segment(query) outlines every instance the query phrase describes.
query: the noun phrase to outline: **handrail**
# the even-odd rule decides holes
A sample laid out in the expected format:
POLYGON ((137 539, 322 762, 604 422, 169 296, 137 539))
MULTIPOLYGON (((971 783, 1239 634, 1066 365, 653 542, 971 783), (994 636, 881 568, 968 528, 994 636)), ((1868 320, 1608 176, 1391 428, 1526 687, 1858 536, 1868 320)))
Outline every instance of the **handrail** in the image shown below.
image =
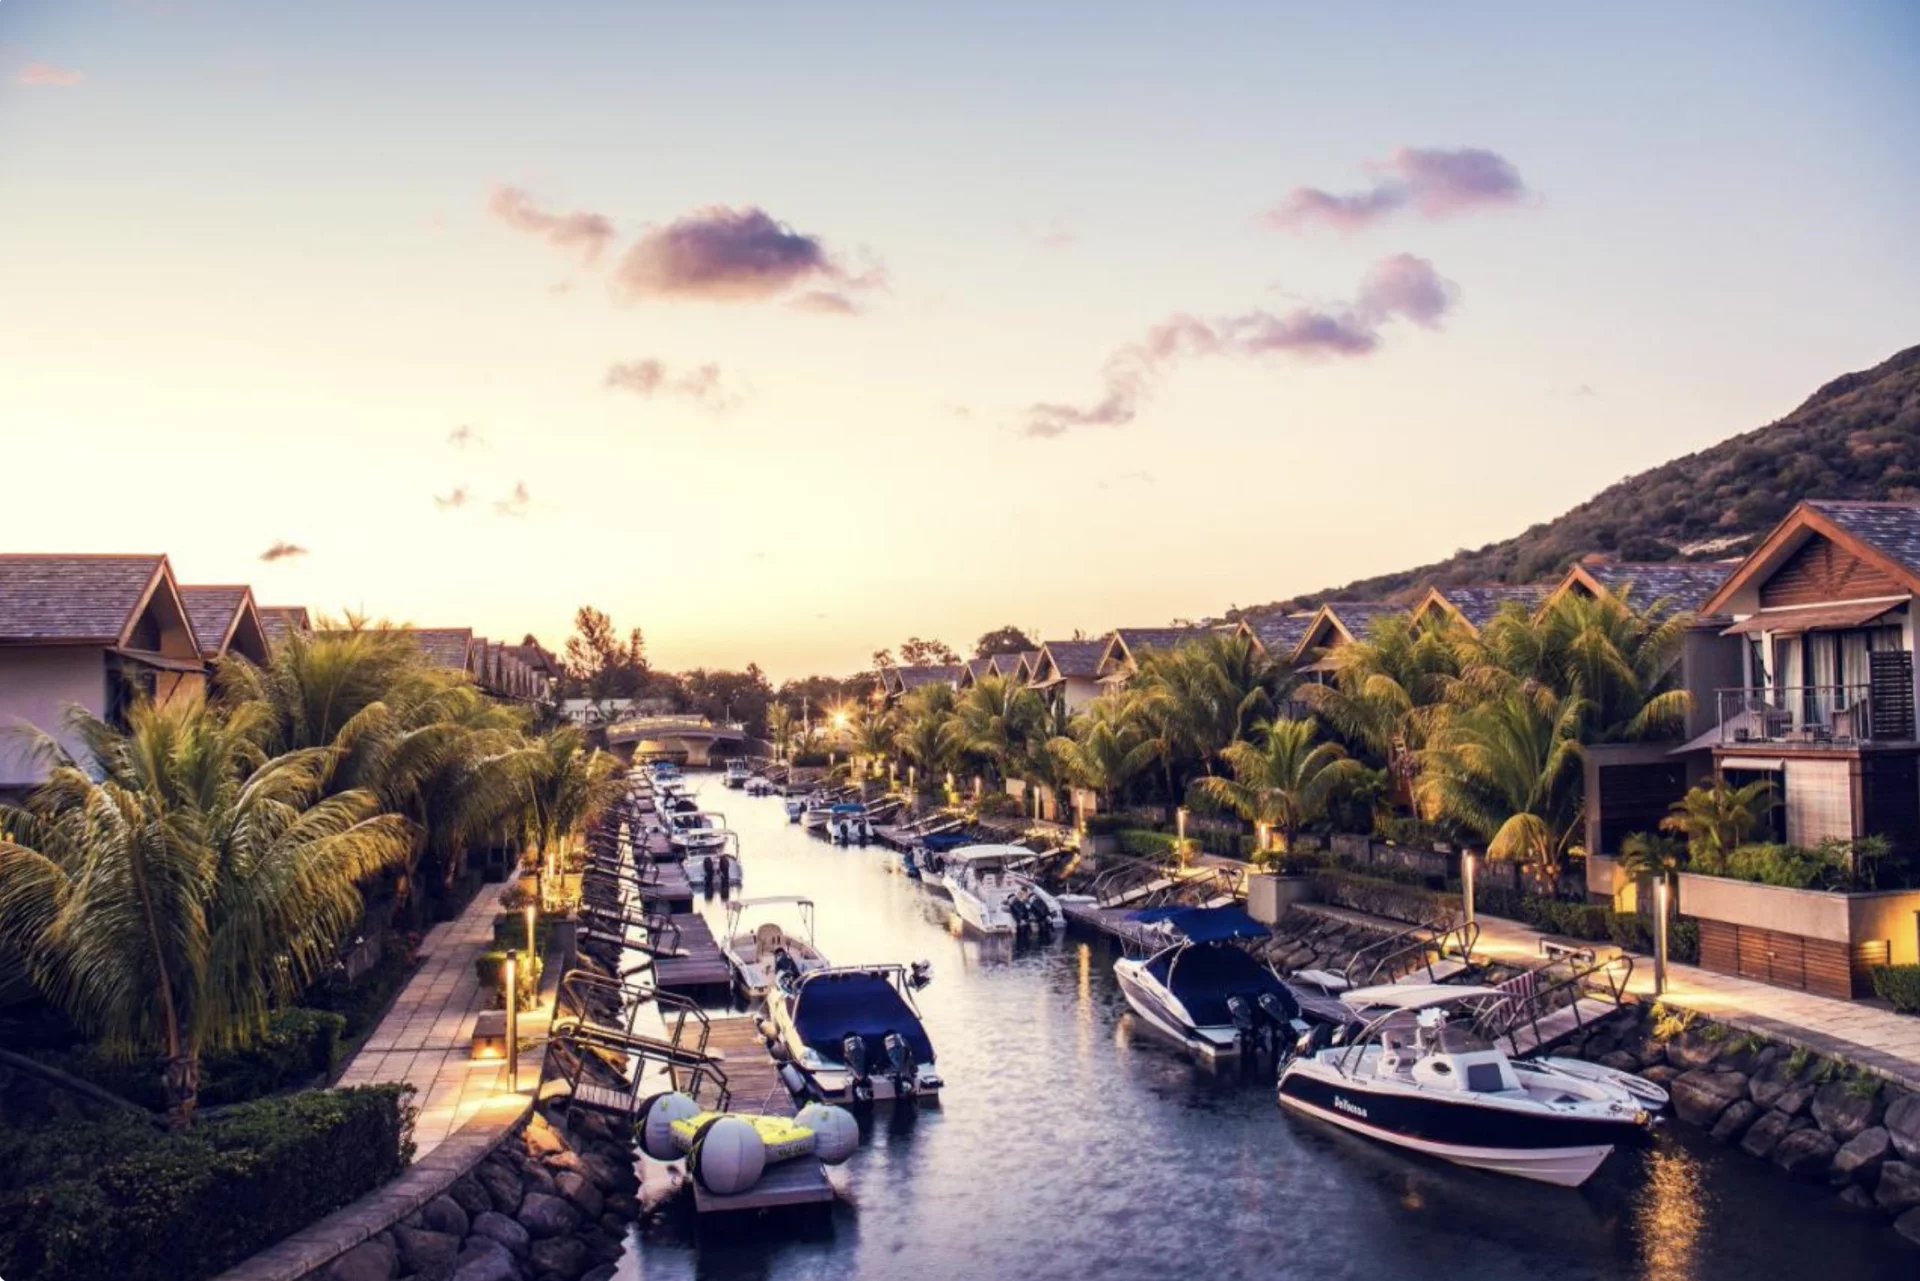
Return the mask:
MULTIPOLYGON (((1586 1027, 1586 1018, 1578 1006, 1581 996, 1592 993, 1617 1008, 1625 1004, 1635 965, 1635 957, 1621 950, 1601 959, 1587 950, 1561 954, 1573 963, 1570 972, 1545 987, 1536 987, 1524 994, 1516 993, 1483 1015, 1480 1022, 1489 1040, 1507 1039, 1510 1049, 1519 1054, 1518 1033, 1523 1027, 1533 1031, 1533 1049, 1537 1050, 1542 1040, 1539 1021, 1561 1008, 1571 1007, 1574 1012, 1574 1031, 1586 1027), (1574 994, 1571 1001, 1558 1001, 1558 995, 1571 990, 1574 994)), ((1527 975, 1537 976, 1550 970, 1557 960, 1527 975)))
POLYGON ((1396 971, 1393 964, 1410 954, 1418 953, 1424 957, 1423 965, 1431 981, 1438 981, 1435 965, 1449 954, 1449 938, 1458 947, 1461 959, 1470 966, 1472 962, 1472 953, 1481 933, 1478 921, 1461 921, 1433 934, 1433 927, 1418 927, 1391 937, 1384 942, 1393 942, 1419 931, 1426 931, 1427 937, 1413 939, 1378 959, 1363 979, 1356 978, 1354 971, 1363 956, 1380 946, 1376 943, 1354 954, 1343 972, 1351 987, 1366 987, 1382 980, 1393 981, 1412 970, 1396 971))

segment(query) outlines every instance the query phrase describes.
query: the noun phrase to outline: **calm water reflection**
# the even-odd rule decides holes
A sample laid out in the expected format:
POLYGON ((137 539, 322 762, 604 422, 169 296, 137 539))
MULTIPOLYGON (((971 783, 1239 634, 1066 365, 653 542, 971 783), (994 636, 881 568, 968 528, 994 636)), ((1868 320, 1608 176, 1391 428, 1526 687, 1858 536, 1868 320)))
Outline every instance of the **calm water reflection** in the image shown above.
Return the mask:
POLYGON ((807 894, 817 901, 819 944, 834 961, 933 959, 936 982, 920 998, 947 1085, 942 1107, 889 1124, 885 1111, 868 1145, 840 1172, 852 1202, 817 1239, 635 1246, 621 1266, 624 1281, 849 1278, 926 1281, 948 1278, 1258 1278, 1356 1275, 1395 1277, 1470 1269, 1478 1281, 1527 1278, 1912 1278, 1920 1261, 1877 1225, 1862 1222, 1747 1159, 1664 1135, 1650 1150, 1615 1156, 1587 1188, 1571 1192, 1415 1160, 1278 1110, 1270 1085, 1202 1072, 1132 1026, 1103 942, 1064 941, 1036 950, 955 937, 944 904, 888 868, 884 850, 839 851, 787 824, 778 799, 750 799, 708 779, 701 798, 742 833, 748 895, 807 894))

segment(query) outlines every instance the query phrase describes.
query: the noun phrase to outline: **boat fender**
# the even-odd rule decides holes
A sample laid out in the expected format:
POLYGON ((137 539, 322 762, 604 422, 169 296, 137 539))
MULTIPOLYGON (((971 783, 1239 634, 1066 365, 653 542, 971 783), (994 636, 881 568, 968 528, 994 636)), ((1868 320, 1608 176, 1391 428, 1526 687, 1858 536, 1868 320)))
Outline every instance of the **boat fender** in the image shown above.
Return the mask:
POLYGON ((643 1102, 635 1120, 635 1131, 641 1147, 648 1156, 661 1161, 677 1161, 683 1154, 671 1131, 672 1123, 698 1115, 703 1110, 691 1096, 676 1092, 665 1092, 651 1096, 643 1102))
POLYGON ((794 1119, 797 1124, 813 1131, 815 1138, 814 1155, 827 1164, 836 1165, 843 1163, 858 1149, 860 1139, 857 1121, 851 1113, 841 1107, 815 1102, 804 1106, 794 1119))
MULTIPOLYGON (((757 1021, 756 1027, 763 1040, 774 1046, 779 1046, 777 1025, 771 1020, 764 1017, 757 1021)), ((784 1053, 783 1046, 780 1051, 784 1053)))
POLYGON ((702 1188, 715 1195, 733 1195, 747 1191, 758 1182, 765 1168, 767 1156, 766 1147, 753 1123, 740 1117, 720 1115, 703 1126, 691 1149, 689 1171, 702 1188))

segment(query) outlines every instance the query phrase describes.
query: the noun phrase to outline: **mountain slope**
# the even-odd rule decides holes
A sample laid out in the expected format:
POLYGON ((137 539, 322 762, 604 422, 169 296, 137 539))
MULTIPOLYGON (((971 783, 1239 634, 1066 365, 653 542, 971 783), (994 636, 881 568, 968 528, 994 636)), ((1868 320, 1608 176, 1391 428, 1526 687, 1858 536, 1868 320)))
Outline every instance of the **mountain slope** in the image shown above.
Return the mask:
POLYGON ((1232 617, 1310 606, 1327 599, 1374 599, 1395 596, 1430 583, 1534 582, 1554 578, 1581 555, 1602 551, 1623 560, 1652 561, 1723 558, 1744 551, 1802 499, 1812 497, 1920 501, 1920 345, 1902 351, 1873 368, 1834 378, 1783 419, 1616 483, 1555 520, 1532 527, 1518 536, 1430 564, 1279 602, 1234 611, 1232 617))

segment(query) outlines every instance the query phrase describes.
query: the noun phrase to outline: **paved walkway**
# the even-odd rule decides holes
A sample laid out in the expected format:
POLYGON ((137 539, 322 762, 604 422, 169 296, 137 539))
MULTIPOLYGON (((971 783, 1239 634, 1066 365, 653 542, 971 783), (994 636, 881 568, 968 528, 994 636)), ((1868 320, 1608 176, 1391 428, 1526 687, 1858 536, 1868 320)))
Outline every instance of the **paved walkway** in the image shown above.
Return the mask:
MULTIPOLYGON (((1920 1090, 1920 1017, 1902 1015, 1874 1004, 1823 997, 1711 972, 1692 965, 1670 964, 1667 991, 1660 999, 1666 1004, 1693 1011, 1733 1027, 1862 1067, 1915 1090, 1920 1090)), ((1478 952, 1494 960, 1517 961, 1539 958, 1543 935, 1519 922, 1481 915, 1478 952)), ((1630 990, 1649 1000, 1653 999, 1653 958, 1636 955, 1630 990)))
MULTIPOLYGON (((514 1092, 503 1060, 475 1061, 470 1048, 478 1014, 491 1005, 476 976, 474 960, 492 946, 494 918, 501 912, 498 886, 486 885, 458 918, 433 927, 421 944, 422 963, 366 1043, 346 1066, 339 1083, 344 1086, 403 1081, 415 1086, 418 1114, 415 1135, 418 1157, 425 1157, 470 1119, 514 1092)), ((523 1051, 520 1066, 523 1085, 538 1074, 538 1051, 523 1051)), ((536 1030, 522 1020, 522 1041, 536 1030)))

